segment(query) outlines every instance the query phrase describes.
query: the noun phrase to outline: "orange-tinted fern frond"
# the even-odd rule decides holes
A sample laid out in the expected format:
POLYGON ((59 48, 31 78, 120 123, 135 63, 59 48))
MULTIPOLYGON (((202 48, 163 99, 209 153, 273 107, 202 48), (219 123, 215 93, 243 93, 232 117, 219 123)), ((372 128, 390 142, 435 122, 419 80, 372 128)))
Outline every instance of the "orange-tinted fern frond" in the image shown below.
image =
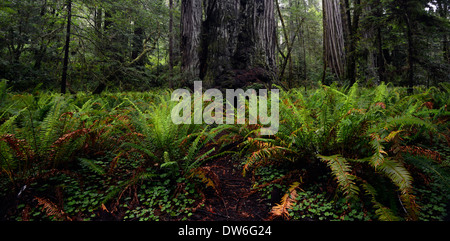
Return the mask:
POLYGON ((4 141, 11 149, 17 157, 21 160, 32 159, 30 158, 34 156, 34 154, 33 150, 30 147, 26 140, 18 139, 17 139, 15 135, 11 134, 7 134, 7 135, 0 136, 0 141, 4 141))
POLYGON ((291 185, 291 186, 288 191, 283 197, 281 200, 281 203, 277 205, 272 208, 271 215, 269 219, 273 219, 277 217, 282 217, 285 219, 289 220, 291 215, 290 216, 289 210, 292 209, 296 202, 296 199, 298 195, 296 189, 298 189, 301 184, 302 183, 296 182, 291 185))
POLYGON ((414 156, 421 156, 435 161, 439 163, 441 163, 443 159, 442 155, 439 152, 428 149, 421 147, 415 146, 411 145, 413 146, 403 146, 399 148, 399 152, 404 153, 408 153, 414 156))
POLYGON ((250 167, 256 166, 260 166, 268 163, 272 159, 279 158, 283 158, 288 150, 289 149, 279 146, 275 146, 273 143, 255 139, 249 137, 247 141, 242 144, 246 144, 254 150, 245 162, 243 169, 243 175, 245 176, 250 167))
POLYGON ((35 198, 37 201, 39 206, 43 206, 42 209, 49 217, 53 216, 54 217, 58 220, 67 221, 72 221, 72 219, 61 209, 55 204, 52 202, 44 198, 35 197, 35 198))
POLYGON ((206 184, 207 187, 212 187, 220 196, 220 183, 219 178, 216 173, 212 171, 210 167, 200 167, 193 170, 191 170, 189 176, 188 174, 188 178, 192 178, 195 177, 199 178, 202 182, 206 184))

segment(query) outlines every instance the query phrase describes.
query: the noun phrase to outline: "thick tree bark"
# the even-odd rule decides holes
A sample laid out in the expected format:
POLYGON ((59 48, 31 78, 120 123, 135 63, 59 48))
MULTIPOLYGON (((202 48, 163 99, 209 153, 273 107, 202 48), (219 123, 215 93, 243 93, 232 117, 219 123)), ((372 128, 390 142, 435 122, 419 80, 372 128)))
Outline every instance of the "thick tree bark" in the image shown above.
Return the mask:
POLYGON ((181 44, 180 48, 182 57, 182 64, 181 69, 184 76, 184 81, 192 80, 198 78, 200 73, 200 60, 199 55, 201 34, 202 14, 202 4, 201 0, 182 0, 181 13, 181 44))
POLYGON ((355 83, 356 81, 356 69, 357 53, 356 51, 358 39, 359 22, 361 11, 361 2, 360 0, 356 0, 354 4, 355 9, 353 14, 353 18, 350 27, 350 41, 348 42, 349 48, 348 56, 347 61, 347 77, 351 84, 355 83))
POLYGON ((356 82, 356 62, 357 56, 356 45, 358 41, 359 20, 361 13, 361 1, 357 0, 353 1, 352 7, 349 0, 340 0, 341 14, 343 27, 346 62, 345 67, 346 67, 345 78, 349 80, 351 84, 352 83, 356 82))
POLYGON ((324 68, 325 70, 328 66, 332 72, 339 78, 343 78, 345 73, 345 61, 346 63, 344 28, 343 19, 339 0, 323 0, 324 28, 324 68))
POLYGON ((242 87, 253 82, 270 82, 275 78, 276 68, 275 58, 276 36, 274 5, 273 0, 254 0, 250 1, 240 0, 208 0, 206 10, 206 19, 203 24, 202 35, 202 39, 201 70, 200 77, 204 80, 206 85, 227 88, 231 88, 242 87))

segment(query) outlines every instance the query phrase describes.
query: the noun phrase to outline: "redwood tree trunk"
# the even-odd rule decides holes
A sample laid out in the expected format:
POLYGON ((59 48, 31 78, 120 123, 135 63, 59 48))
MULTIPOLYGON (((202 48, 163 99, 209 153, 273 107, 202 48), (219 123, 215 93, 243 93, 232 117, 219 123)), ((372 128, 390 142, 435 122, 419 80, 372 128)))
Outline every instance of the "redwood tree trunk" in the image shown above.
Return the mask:
POLYGON ((191 80, 199 77, 200 69, 199 48, 200 50, 200 39, 202 15, 202 4, 201 0, 182 0, 181 13, 181 44, 182 64, 181 69, 184 75, 184 81, 191 80))
POLYGON ((339 78, 343 78, 345 74, 345 64, 346 60, 345 49, 345 39, 343 26, 345 26, 343 23, 343 18, 341 10, 340 1, 338 0, 323 0, 324 28, 324 61, 325 67, 329 67, 332 72, 339 78))
POLYGON ((204 85, 211 87, 231 88, 242 87, 254 82, 269 82, 275 77, 276 69, 275 58, 276 36, 274 6, 273 0, 205 0, 205 19, 199 28, 201 16, 201 5, 195 5, 196 0, 189 1, 185 0, 182 6, 182 13, 186 14, 182 17, 183 31, 182 37, 183 71, 198 76, 204 80, 204 85), (201 30, 201 46, 199 47, 198 42, 199 30, 201 30), (196 60, 199 55, 199 61, 196 60))

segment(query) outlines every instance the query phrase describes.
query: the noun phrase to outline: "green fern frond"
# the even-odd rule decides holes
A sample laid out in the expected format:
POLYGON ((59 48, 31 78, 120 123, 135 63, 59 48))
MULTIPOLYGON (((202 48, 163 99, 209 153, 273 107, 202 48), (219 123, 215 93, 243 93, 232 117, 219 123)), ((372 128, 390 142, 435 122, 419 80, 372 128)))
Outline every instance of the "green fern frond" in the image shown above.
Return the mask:
POLYGON ((104 175, 106 173, 104 169, 100 166, 96 164, 95 164, 93 160, 91 160, 84 158, 78 158, 78 161, 79 159, 81 165, 99 175, 104 175))
MULTIPOLYGON (((251 167, 255 166, 259 166, 272 160, 276 158, 282 160, 286 158, 286 153, 289 152, 289 149, 285 147, 274 145, 273 140, 258 138, 248 138, 248 140, 241 144, 253 150, 248 158, 245 159, 243 170, 243 176, 245 176, 247 172, 251 167)), ((247 148, 243 148, 243 150, 247 148)))
POLYGON ((121 147, 130 147, 136 149, 136 150, 145 154, 151 158, 158 163, 163 163, 164 161, 163 159, 158 157, 150 150, 147 147, 135 144, 136 143, 132 143, 126 142, 127 143, 123 143, 121 147))
POLYGON ((411 164, 418 168, 438 182, 442 185, 448 188, 450 188, 450 171, 446 170, 445 167, 444 167, 433 161, 427 158, 419 156, 415 156, 407 154, 408 155, 404 155, 405 161, 409 164, 411 164))
POLYGON ((435 132, 437 131, 436 126, 429 122, 416 117, 410 116, 397 116, 399 117, 389 118, 386 122, 386 127, 391 128, 395 126, 400 126, 399 130, 400 129, 402 129, 402 126, 420 126, 425 128, 430 131, 435 132))
POLYGON ((2 103, 3 105, 5 98, 6 100, 7 94, 7 81, 3 79, 0 82, 0 107, 2 103))
POLYGON ((188 163, 187 167, 183 168, 186 170, 189 170, 195 168, 199 166, 206 161, 212 158, 208 156, 217 149, 213 148, 212 148, 205 153, 201 155, 196 158, 195 159, 195 160, 188 163))
POLYGON ((376 169, 381 165, 384 163, 385 159, 384 155, 388 155, 387 154, 384 150, 382 143, 384 140, 379 137, 380 136, 374 135, 371 142, 370 143, 374 151, 374 155, 370 158, 371 165, 376 169))
POLYGON ((351 174, 351 167, 347 160, 339 155, 332 156, 326 157, 327 156, 317 155, 321 160, 326 163, 331 170, 333 175, 337 180, 339 188, 343 192, 347 199, 358 197, 359 189, 355 182, 357 178, 351 174))
POLYGON ((17 119, 22 113, 28 109, 28 107, 24 107, 26 108, 21 109, 18 113, 12 116, 2 124, 0 126, 0 135, 10 133, 14 133, 14 131, 10 129, 14 126, 13 125, 17 119))
POLYGON ((138 127, 140 131, 144 136, 148 137, 152 134, 149 126, 147 122, 148 116, 132 101, 128 98, 125 98, 125 101, 127 101, 133 106, 135 111, 138 113, 137 118, 133 116, 132 117, 133 122, 135 123, 136 127, 138 127))
POLYGON ((200 141, 203 137, 204 139, 204 133, 206 132, 207 128, 205 128, 201 133, 200 132, 190 146, 187 154, 185 158, 185 160, 190 161, 192 161, 194 158, 195 153, 199 150, 202 145, 203 144, 199 144, 200 141))
POLYGON ((396 160, 391 158, 385 158, 383 163, 379 166, 379 170, 391 179, 391 180, 400 190, 403 194, 407 193, 411 190, 412 186, 412 181, 413 181, 412 177, 408 171, 404 166, 403 164, 396 160))
POLYGON ((388 90, 387 85, 383 82, 378 86, 377 86, 374 92, 375 96, 373 100, 373 103, 384 103, 386 102, 386 98, 388 95, 388 90))
POLYGON ((402 219, 397 216, 396 216, 392 210, 392 209, 386 207, 381 204, 381 203, 376 202, 374 203, 375 213, 379 219, 379 221, 388 221, 392 222, 399 221, 402 219))
POLYGON ((400 218, 396 216, 392 210, 390 208, 386 207, 380 203, 376 200, 377 194, 375 188, 371 185, 364 181, 363 182, 362 186, 366 193, 368 195, 371 197, 371 201, 375 209, 375 213, 380 221, 400 221, 400 218))
POLYGON ((358 96, 359 88, 359 87, 358 83, 355 83, 350 89, 348 93, 348 101, 351 102, 355 102, 358 96))
POLYGON ((50 147, 60 135, 61 130, 59 127, 61 123, 59 119, 64 112, 64 105, 66 104, 62 97, 58 97, 54 99, 52 108, 40 125, 40 129, 38 138, 40 146, 39 147, 40 154, 43 155, 50 149, 50 147))

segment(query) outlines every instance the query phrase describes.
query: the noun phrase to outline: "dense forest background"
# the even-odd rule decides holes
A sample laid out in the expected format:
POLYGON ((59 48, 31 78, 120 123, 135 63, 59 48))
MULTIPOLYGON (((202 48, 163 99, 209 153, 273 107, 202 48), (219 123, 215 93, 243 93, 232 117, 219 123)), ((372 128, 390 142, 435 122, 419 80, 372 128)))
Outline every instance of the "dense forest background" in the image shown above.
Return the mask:
POLYGON ((423 85, 431 86, 450 79, 450 33, 449 14, 450 2, 446 0, 410 0, 406 1, 380 0, 293 0, 255 1, 256 7, 245 1, 222 1, 220 5, 211 1, 147 0, 133 1, 33 0, 7 1, 0 3, 0 79, 7 79, 16 90, 29 90, 37 87, 64 91, 66 82, 70 91, 100 92, 107 87, 113 91, 144 90, 157 86, 174 87, 181 86, 194 78, 214 78, 216 82, 227 82, 222 73, 214 73, 211 69, 227 69, 245 71, 236 75, 243 75, 258 65, 271 72, 259 78, 257 70, 250 73, 258 77, 242 81, 276 82, 286 87, 313 86, 320 82, 327 84, 335 83, 344 84, 357 82, 371 87, 384 81, 403 86, 423 85), (234 48, 238 45, 238 53, 233 53, 232 58, 243 63, 252 62, 248 56, 257 55, 248 52, 245 46, 257 45, 258 50, 269 52, 270 64, 235 64, 230 67, 220 66, 220 62, 232 61, 226 58, 226 51, 234 51, 229 39, 224 39, 228 43, 219 43, 217 34, 228 26, 228 31, 239 32, 234 48), (268 25, 262 24, 259 30, 231 29, 232 24, 248 24, 253 28, 257 25, 244 19, 259 18, 256 23, 267 21, 268 25), (265 31, 269 39, 261 39, 256 33, 252 43, 248 44, 252 32, 265 31), (232 11, 242 11, 226 22, 218 21, 232 11), (225 46, 213 54, 214 44, 225 46), (267 11, 259 16, 258 7, 267 11))
MULTIPOLYGON (((396 221, 400 220, 441 221, 450 219, 450 22, 450 0, 69 0, 1 0, 0 5, 0 220, 16 221, 83 220, 150 221, 169 220, 236 221, 289 220, 314 221, 396 221), (231 89, 279 89, 279 101, 269 105, 279 107, 279 132, 269 136, 259 134, 267 123, 262 116, 257 124, 245 122, 233 125, 187 123, 179 126, 172 121, 172 110, 179 110, 171 97, 174 88, 192 88, 195 80, 202 80, 204 88, 231 89)), ((246 107, 245 101, 237 101, 229 111, 238 117, 246 107)), ((211 108, 202 104, 203 112, 212 114, 211 108)), ((206 94, 200 102, 208 102, 212 98, 206 94)), ((195 109, 199 96, 193 95, 195 109)))

